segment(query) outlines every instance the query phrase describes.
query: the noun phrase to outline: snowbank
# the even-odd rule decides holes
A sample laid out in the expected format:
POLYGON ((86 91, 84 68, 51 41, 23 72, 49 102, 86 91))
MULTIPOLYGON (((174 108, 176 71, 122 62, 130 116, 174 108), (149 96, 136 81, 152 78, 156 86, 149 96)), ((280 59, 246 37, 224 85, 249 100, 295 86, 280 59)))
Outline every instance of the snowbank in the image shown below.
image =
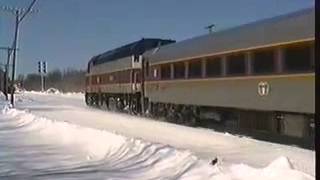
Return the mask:
MULTIPOLYGON (((38 146, 42 146, 58 147, 63 150, 66 156, 73 155, 77 155, 79 162, 84 163, 86 162, 87 166, 99 166, 97 171, 101 170, 107 173, 104 177, 123 179, 180 179, 210 179, 216 171, 216 167, 211 166, 198 158, 188 151, 180 151, 166 145, 152 143, 143 141, 139 139, 129 138, 110 132, 83 127, 65 122, 56 121, 36 116, 26 112, 7 108, 3 108, 0 120, 5 119, 10 119, 15 127, 20 131, 16 132, 28 134, 29 138, 25 136, 24 137, 30 146, 34 144, 38 146)), ((42 156, 41 152, 36 156, 42 156)), ((38 152, 34 148, 33 152, 38 152)), ((64 167, 67 171, 69 167, 64 167)), ((30 162, 31 164, 38 162, 30 162)), ((23 160, 28 162, 28 159, 23 160)))
POLYGON ((299 171, 295 170, 287 157, 280 157, 279 158, 270 163, 268 166, 262 169, 257 169, 244 164, 232 165, 230 168, 231 171, 229 180, 230 179, 245 180, 251 179, 268 180, 282 179, 299 180, 306 180, 313 179, 315 178, 311 176, 299 171))
POLYGON ((45 95, 55 95, 74 98, 84 97, 84 93, 80 92, 68 92, 64 93, 59 91, 60 90, 52 90, 48 89, 48 90, 44 92, 38 91, 24 91, 24 93, 28 94, 45 95))
POLYGON ((103 172, 108 173, 105 177, 121 179, 188 179, 192 180, 201 179, 230 180, 246 180, 250 179, 269 180, 277 179, 304 180, 310 180, 315 178, 302 172, 295 170, 289 159, 285 157, 279 157, 263 168, 256 168, 243 164, 233 164, 226 168, 222 168, 219 164, 211 167, 210 163, 200 159, 187 150, 178 150, 170 146, 156 143, 152 143, 136 138, 128 138, 117 133, 94 129, 81 126, 65 122, 50 120, 27 112, 9 108, 7 104, 2 102, 2 108, 0 116, 0 123, 4 119, 8 119, 19 129, 19 133, 23 132, 32 134, 32 138, 28 138, 26 142, 60 147, 64 151, 64 155, 75 154, 79 155, 79 161, 88 163, 94 165, 93 168, 98 164, 101 171, 101 164, 103 164, 103 172))

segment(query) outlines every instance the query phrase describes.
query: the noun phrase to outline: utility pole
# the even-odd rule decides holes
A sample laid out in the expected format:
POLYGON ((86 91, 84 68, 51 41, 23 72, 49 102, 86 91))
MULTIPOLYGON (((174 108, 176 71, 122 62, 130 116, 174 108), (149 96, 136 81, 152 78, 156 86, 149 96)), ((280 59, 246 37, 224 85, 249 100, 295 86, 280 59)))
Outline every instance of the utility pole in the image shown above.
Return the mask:
POLYGON ((7 61, 5 69, 4 82, 4 91, 6 92, 4 92, 6 99, 7 102, 8 100, 8 80, 9 68, 10 58, 11 50, 9 47, 7 50, 7 61))
POLYGON ((2 10, 6 11, 13 12, 15 16, 15 26, 14 39, 12 47, 13 51, 12 73, 11 84, 11 104, 14 108, 14 90, 15 92, 14 85, 15 78, 16 68, 17 50, 18 44, 19 26, 22 21, 26 16, 27 14, 31 12, 35 12, 36 11, 32 11, 32 7, 33 7, 37 0, 33 0, 29 6, 26 10, 24 9, 12 8, 6 7, 2 7, 2 10))
POLYGON ((5 65, 4 80, 4 92, 3 92, 5 95, 7 101, 8 99, 8 85, 9 87, 8 78, 9 72, 10 60, 11 54, 13 50, 13 48, 7 47, 0 47, 0 50, 6 50, 7 52, 7 61, 5 65))
POLYGON ((20 10, 16 10, 15 13, 16 18, 15 29, 14 39, 13 48, 14 46, 13 54, 12 71, 11 87, 10 91, 11 89, 11 103, 14 108, 14 94, 15 88, 14 90, 15 73, 16 69, 15 64, 16 64, 17 52, 16 50, 18 43, 17 43, 19 31, 19 18, 20 10))

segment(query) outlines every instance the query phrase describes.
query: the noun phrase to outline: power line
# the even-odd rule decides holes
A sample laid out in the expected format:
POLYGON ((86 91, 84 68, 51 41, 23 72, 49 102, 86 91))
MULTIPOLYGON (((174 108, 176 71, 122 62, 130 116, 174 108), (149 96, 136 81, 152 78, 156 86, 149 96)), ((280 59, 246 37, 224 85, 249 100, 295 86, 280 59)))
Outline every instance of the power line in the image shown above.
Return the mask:
MULTIPOLYGON (((21 14, 21 17, 18 18, 18 24, 25 18, 28 13, 36 13, 40 11, 38 10, 33 10, 32 8, 36 2, 38 0, 33 0, 27 9, 23 8, 12 7, 6 6, 1 6, 1 8, 0 8, 2 11, 9 12, 15 15, 15 17, 18 13, 19 15, 20 16, 21 14)), ((16 43, 18 42, 13 41, 12 45, 11 46, 12 50, 14 48, 15 44, 16 43)), ((10 55, 10 57, 13 52, 14 51, 11 51, 10 55)))
POLYGON ((23 20, 28 13, 31 12, 32 7, 33 7, 37 0, 33 0, 26 11, 24 13, 20 19, 19 18, 19 23, 23 20))

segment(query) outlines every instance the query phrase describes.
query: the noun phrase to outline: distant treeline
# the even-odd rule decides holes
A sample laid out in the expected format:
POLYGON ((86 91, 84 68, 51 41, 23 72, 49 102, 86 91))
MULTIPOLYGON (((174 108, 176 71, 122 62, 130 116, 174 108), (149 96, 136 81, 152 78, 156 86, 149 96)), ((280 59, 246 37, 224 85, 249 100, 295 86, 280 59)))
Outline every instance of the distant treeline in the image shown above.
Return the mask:
MULTIPOLYGON (((85 87, 85 73, 87 73, 83 70, 67 69, 62 71, 58 69, 46 73, 48 74, 45 77, 45 87, 46 89, 51 88, 55 88, 63 92, 83 92, 85 87)), ((41 90, 41 86, 40 75, 36 73, 32 73, 25 76, 20 75, 18 78, 19 83, 20 81, 20 86, 25 89, 30 91, 31 90, 39 91, 41 90)))

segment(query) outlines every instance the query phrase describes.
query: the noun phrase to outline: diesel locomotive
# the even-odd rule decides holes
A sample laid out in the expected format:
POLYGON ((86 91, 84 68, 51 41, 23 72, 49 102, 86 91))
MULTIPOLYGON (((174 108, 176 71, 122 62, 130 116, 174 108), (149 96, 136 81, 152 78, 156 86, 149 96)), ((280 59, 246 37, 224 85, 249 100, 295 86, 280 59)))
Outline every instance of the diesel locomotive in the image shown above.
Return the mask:
POLYGON ((312 144, 314 131, 315 95, 314 50, 315 29, 314 9, 310 8, 287 14, 196 37, 178 42, 172 40, 154 39, 143 39, 93 57, 88 64, 88 71, 86 77, 86 101, 88 105, 119 111, 125 111, 136 114, 143 114, 156 118, 164 117, 167 121, 194 126, 213 126, 218 129, 257 134, 265 134, 269 137, 284 137, 312 144))

